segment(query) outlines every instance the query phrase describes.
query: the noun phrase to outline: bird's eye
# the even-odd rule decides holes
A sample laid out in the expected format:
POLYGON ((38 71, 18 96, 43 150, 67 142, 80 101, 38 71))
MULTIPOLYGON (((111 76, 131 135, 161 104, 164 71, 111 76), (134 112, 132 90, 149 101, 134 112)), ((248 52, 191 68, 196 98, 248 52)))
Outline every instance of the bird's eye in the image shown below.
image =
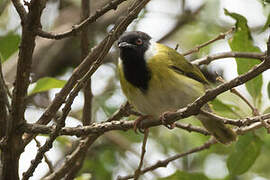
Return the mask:
POLYGON ((143 43, 142 39, 138 38, 140 39, 137 39, 135 43, 138 45, 142 45, 143 43))

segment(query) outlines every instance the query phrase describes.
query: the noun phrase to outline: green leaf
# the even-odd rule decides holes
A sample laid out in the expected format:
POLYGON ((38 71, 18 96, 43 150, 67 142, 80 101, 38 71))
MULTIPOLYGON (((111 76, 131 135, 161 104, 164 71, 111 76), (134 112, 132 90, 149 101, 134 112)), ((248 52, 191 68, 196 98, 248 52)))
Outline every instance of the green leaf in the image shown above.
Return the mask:
POLYGON ((230 174, 235 175, 239 175, 245 173, 252 166, 259 155, 261 150, 262 145, 262 141, 257 136, 252 133, 248 133, 247 135, 241 136, 237 142, 233 151, 229 156, 227 160, 227 166, 230 173, 230 174))
MULTIPOLYGON (((261 52, 259 48, 253 45, 253 41, 250 32, 249 28, 247 24, 247 20, 242 15, 235 13, 231 13, 227 10, 225 8, 225 14, 231 17, 236 20, 236 30, 233 36, 229 41, 230 46, 233 51, 246 52, 261 52)), ((245 83, 247 89, 251 96, 252 96, 254 104, 256 107, 260 106, 261 100, 261 91, 263 82, 262 77, 262 75, 260 75, 255 78, 245 83)), ((239 75, 243 74, 250 70, 251 68, 260 63, 260 60, 251 59, 247 58, 235 58, 236 60, 237 66, 237 70, 239 75)))
POLYGON ((209 103, 213 106, 211 106, 214 111, 219 115, 230 118, 239 118, 239 116, 234 110, 234 109, 238 109, 240 107, 234 106, 236 105, 227 104, 216 98, 212 101, 209 103))
POLYGON ((14 52, 18 50, 19 45, 20 41, 20 36, 16 34, 13 32, 9 32, 9 33, 3 36, 0 36, 0 53, 2 57, 1 60, 3 62, 9 58, 14 52))
POLYGON ((190 173, 182 171, 176 171, 174 174, 164 178, 160 178, 159 180, 209 180, 204 174, 200 173, 190 173))
POLYGON ((31 94, 47 91, 54 88, 61 88, 65 85, 66 81, 62 80, 60 80, 53 78, 49 77, 45 77, 40 79, 35 83, 35 86, 33 90, 29 93, 29 95, 33 95, 31 94))

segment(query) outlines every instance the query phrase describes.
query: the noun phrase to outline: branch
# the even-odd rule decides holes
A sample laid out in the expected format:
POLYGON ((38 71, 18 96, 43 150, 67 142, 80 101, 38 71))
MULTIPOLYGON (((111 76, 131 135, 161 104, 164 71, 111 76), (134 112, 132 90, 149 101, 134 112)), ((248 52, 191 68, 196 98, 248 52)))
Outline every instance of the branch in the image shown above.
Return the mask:
POLYGON ((200 113, 212 119, 214 119, 221 122, 225 124, 228 124, 240 127, 243 126, 244 122, 243 124, 243 120, 236 120, 227 118, 220 116, 217 115, 210 112, 204 110, 200 110, 200 113))
MULTIPOLYGON (((83 125, 89 125, 91 122, 91 111, 92 97, 93 95, 91 91, 91 79, 89 79, 86 83, 86 85, 83 90, 84 92, 84 98, 83 117, 83 125)), ((81 39, 81 56, 82 60, 88 55, 89 51, 89 26, 86 26, 82 28, 81 39)), ((87 18, 90 14, 90 1, 88 0, 81 0, 81 1, 82 21, 87 18)))
POLYGON ((64 177, 68 171, 72 168, 74 164, 73 163, 77 161, 81 156, 80 154, 85 154, 90 146, 92 145, 99 136, 100 135, 95 135, 88 137, 81 141, 80 142, 80 143, 76 149, 71 155, 67 157, 66 161, 62 163, 62 165, 53 173, 44 178, 44 180, 58 180, 64 177))
POLYGON ((24 118, 24 114, 26 107, 25 97, 27 96, 27 90, 30 82, 29 79, 31 69, 32 61, 32 57, 35 46, 35 35, 33 32, 35 29, 41 26, 40 21, 41 16, 42 12, 45 7, 46 0, 32 1, 28 4, 29 11, 27 14, 22 4, 17 0, 12 0, 13 3, 21 19, 22 29, 22 36, 20 45, 19 50, 17 70, 15 83, 12 96, 11 111, 11 115, 8 121, 8 127, 6 128, 7 140, 6 148, 2 151, 1 156, 2 161, 3 165, 2 173, 0 179, 12 179, 16 180, 19 179, 18 170, 19 158, 23 150, 22 143, 22 135, 17 132, 17 127, 25 122, 24 118))
POLYGON ((25 22, 27 17, 27 13, 23 5, 24 4, 21 4, 20 0, 12 0, 12 2, 15 8, 19 15, 23 25, 24 23, 25 22))
MULTIPOLYGON (((12 106, 12 116, 14 125, 22 123, 24 121, 23 117, 25 109, 25 104, 24 100, 27 95, 27 89, 30 82, 29 79, 31 68, 32 60, 32 56, 35 45, 35 36, 33 32, 34 29, 40 26, 40 19, 42 11, 45 7, 45 0, 35 2, 37 1, 32 1, 29 5, 29 13, 27 17, 28 19, 27 24, 22 26, 22 38, 19 51, 18 64, 16 76, 15 86, 13 91, 12 106)), ((14 1, 14 5, 18 6, 19 1, 14 1)), ((14 126, 10 128, 15 128, 14 126)))
POLYGON ((211 135, 208 131, 204 129, 199 127, 193 126, 190 124, 184 124, 176 122, 175 124, 174 122, 175 127, 183 129, 188 131, 189 132, 196 132, 202 134, 206 136, 211 135))
MULTIPOLYGON (((165 167, 171 162, 178 159, 186 156, 190 154, 202 151, 206 149, 210 148, 210 146, 217 143, 217 141, 213 138, 212 138, 209 140, 204 144, 198 147, 192 149, 184 153, 178 154, 170 157, 164 160, 158 161, 154 164, 153 165, 146 168, 141 171, 141 174, 144 174, 150 171, 156 170, 157 169, 161 167, 165 167)), ((135 177, 135 173, 134 175, 129 175, 121 177, 118 177, 117 180, 125 180, 130 179, 135 177)))
MULTIPOLYGON (((53 173, 54 171, 52 163, 48 158, 46 154, 44 154, 44 159, 48 166, 50 173, 53 173)), ((41 146, 40 142, 35 138, 34 139, 36 143, 37 148, 40 148, 41 146)))
POLYGON ((265 53, 259 53, 241 52, 226 52, 222 53, 218 53, 213 55, 209 55, 205 57, 192 61, 192 64, 197 65, 203 65, 203 64, 207 65, 211 63, 213 61, 218 59, 227 58, 232 58, 230 57, 239 58, 245 58, 258 59, 262 61, 263 61, 265 57, 265 53))
POLYGON ((0 121, 0 139, 6 135, 7 122, 8 118, 8 112, 10 112, 10 104, 8 98, 8 89, 7 91, 6 87, 2 71, 2 67, 1 58, 0 56, 0 112, 1 116, 0 121))
POLYGON ((100 17, 112 9, 115 10, 117 9, 118 5, 127 0, 112 0, 102 8, 98 10, 97 10, 95 14, 87 18, 79 24, 78 25, 74 25, 71 29, 65 32, 61 33, 51 33, 43 31, 42 29, 38 29, 36 32, 37 35, 44 38, 53 39, 57 40, 72 36, 76 35, 77 33, 81 31, 90 24, 94 22, 100 17))
MULTIPOLYGON (((262 127, 265 127, 264 123, 265 124, 266 122, 268 126, 270 122, 268 121, 270 120, 267 120, 263 122, 262 121, 254 123, 248 126, 244 127, 236 128, 235 131, 237 134, 242 135, 248 132, 253 131, 262 127)), ((269 133, 268 130, 268 128, 266 128, 268 133, 269 133)))
POLYGON ((146 129, 144 133, 144 137, 142 147, 141 149, 141 153, 140 162, 138 167, 134 174, 134 180, 138 180, 138 179, 141 174, 141 170, 143 163, 144 157, 146 150, 146 145, 149 132, 149 129, 146 129))
MULTIPOLYGON (((72 127, 65 127, 60 130, 59 134, 62 135, 66 135, 75 136, 79 137, 88 135, 103 134, 103 133, 115 130, 120 130, 125 131, 133 128, 134 121, 125 121, 119 120, 121 121, 116 121, 97 123, 92 123, 92 124, 88 126, 72 127)), ((243 119, 236 120, 222 117, 216 115, 205 111, 200 111, 200 112, 205 114, 205 115, 215 119, 223 122, 224 124, 228 124, 233 125, 238 127, 247 126, 260 121, 260 119, 265 120, 270 118, 270 113, 258 116, 245 118, 243 119)), ((25 124, 21 127, 21 131, 22 131, 33 134, 48 134, 52 133, 55 127, 36 124, 25 124)), ((193 127, 193 126, 176 123, 176 126, 180 128, 184 129, 188 131, 193 131, 206 135, 208 135, 208 133, 201 129, 198 129, 198 127, 193 127)), ((146 122, 142 122, 143 126, 148 128, 156 126, 163 125, 161 121, 150 120, 146 122)))
MULTIPOLYGON (((52 148, 53 143, 55 140, 59 135, 60 130, 65 126, 65 120, 69 113, 71 109, 71 106, 79 91, 81 89, 79 85, 70 93, 70 94, 62 111, 63 111, 62 115, 57 121, 56 127, 55 127, 43 146, 39 148, 38 152, 36 155, 35 159, 31 161, 31 165, 30 166, 24 174, 23 172, 23 176, 22 180, 26 180, 30 178, 38 165, 41 161, 45 153, 46 152, 52 148)), ((83 86, 82 82, 81 85, 82 86, 83 86)))

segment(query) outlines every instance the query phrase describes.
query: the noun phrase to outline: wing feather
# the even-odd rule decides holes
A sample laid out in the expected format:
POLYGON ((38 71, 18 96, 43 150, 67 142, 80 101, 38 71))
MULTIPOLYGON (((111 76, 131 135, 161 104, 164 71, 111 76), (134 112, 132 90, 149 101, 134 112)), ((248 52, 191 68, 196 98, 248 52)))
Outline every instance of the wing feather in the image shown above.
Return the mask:
POLYGON ((165 61, 169 63, 168 64, 169 68, 171 68, 178 73, 182 74, 188 77, 205 84, 209 84, 208 80, 207 80, 203 74, 197 66, 193 65, 189 62, 180 54, 175 50, 171 48, 161 44, 158 44, 159 53, 166 53, 166 54, 169 58, 165 61))

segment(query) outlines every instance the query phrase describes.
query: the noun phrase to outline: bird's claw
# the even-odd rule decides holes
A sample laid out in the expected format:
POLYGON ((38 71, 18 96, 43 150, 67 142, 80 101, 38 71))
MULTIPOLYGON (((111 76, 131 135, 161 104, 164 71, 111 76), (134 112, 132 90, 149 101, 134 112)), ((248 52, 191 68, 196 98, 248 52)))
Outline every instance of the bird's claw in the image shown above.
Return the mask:
POLYGON ((169 110, 168 112, 164 112, 160 117, 160 119, 163 125, 169 129, 174 129, 175 127, 175 123, 170 123, 170 124, 166 122, 166 117, 171 113, 169 110))
POLYGON ((141 116, 137 118, 134 122, 134 126, 133 129, 135 133, 139 133, 137 131, 138 129, 140 133, 144 133, 145 131, 145 129, 141 127, 141 123, 144 119, 149 118, 151 117, 148 115, 145 116, 141 116))

